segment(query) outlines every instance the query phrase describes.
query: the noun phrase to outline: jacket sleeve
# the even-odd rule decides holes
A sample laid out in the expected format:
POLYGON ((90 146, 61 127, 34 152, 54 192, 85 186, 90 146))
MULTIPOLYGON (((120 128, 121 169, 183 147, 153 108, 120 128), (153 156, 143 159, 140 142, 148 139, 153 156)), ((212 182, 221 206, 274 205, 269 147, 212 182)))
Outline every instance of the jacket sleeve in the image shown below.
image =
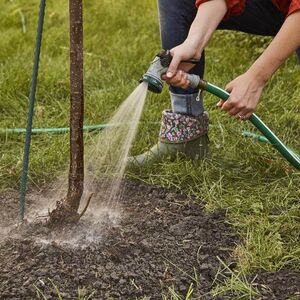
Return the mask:
POLYGON ((287 15, 289 15, 295 12, 296 11, 300 10, 300 0, 292 0, 290 5, 288 11, 287 15))
MULTIPOLYGON (((224 18, 225 19, 229 18, 231 16, 235 16, 240 14, 243 12, 245 5, 245 0, 225 0, 227 5, 227 12, 224 18)), ((211 0, 196 0, 196 4, 197 8, 203 3, 211 0)), ((300 0, 294 0, 296 1, 300 1, 300 0)))

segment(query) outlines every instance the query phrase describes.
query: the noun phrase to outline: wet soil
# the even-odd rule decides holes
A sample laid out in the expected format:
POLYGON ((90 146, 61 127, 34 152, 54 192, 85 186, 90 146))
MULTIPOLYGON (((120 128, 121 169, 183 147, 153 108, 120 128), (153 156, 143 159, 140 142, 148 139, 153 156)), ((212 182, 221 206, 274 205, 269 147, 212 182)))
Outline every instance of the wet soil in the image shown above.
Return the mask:
MULTIPOLYGON (((0 299, 38 299, 38 290, 45 295, 47 299, 58 299, 55 287, 60 289, 62 299, 77 299, 78 287, 85 288, 88 294, 94 293, 90 299, 162 299, 163 294, 167 299, 171 299, 171 289, 184 298, 190 286, 194 289, 191 299, 238 299, 233 295, 214 297, 210 295, 221 260, 233 269, 236 265, 231 252, 239 241, 232 227, 225 222, 225 212, 221 210, 211 213, 205 211, 198 201, 176 192, 135 182, 126 181, 123 196, 117 206, 103 211, 102 215, 96 214, 97 209, 90 206, 90 212, 82 218, 78 225, 52 230, 46 227, 41 218, 20 227, 13 227, 17 218, 18 204, 18 195, 14 193, 0 196, 0 224, 2 228, 0 235, 0 299)), ((255 281, 259 287, 263 287, 263 299, 286 299, 300 291, 300 274, 287 271, 269 274, 261 272, 255 281)), ((29 195, 28 208, 36 206, 39 197, 29 195)))

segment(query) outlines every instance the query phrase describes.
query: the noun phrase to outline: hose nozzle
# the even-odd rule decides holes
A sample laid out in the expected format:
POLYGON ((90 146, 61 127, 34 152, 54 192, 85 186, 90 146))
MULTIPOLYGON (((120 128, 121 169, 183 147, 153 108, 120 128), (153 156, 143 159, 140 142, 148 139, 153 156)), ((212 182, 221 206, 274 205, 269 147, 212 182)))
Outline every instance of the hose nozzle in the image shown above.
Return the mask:
POLYGON ((157 93, 161 93, 163 88, 163 82, 161 78, 161 77, 167 70, 172 60, 172 58, 171 54, 169 50, 162 50, 162 51, 158 53, 155 57, 146 73, 143 76, 141 80, 148 83, 148 89, 152 92, 157 93))
MULTIPOLYGON (((169 50, 162 50, 156 55, 149 68, 140 81, 141 82, 143 81, 148 83, 148 90, 149 90, 155 93, 161 93, 163 88, 163 82, 161 76, 166 73, 170 64, 172 60, 172 56, 169 50)), ((199 76, 195 75, 188 74, 188 79, 190 82, 190 87, 195 88, 202 88, 198 84, 202 81, 199 76)), ((189 60, 181 61, 183 62, 192 64, 196 64, 200 61, 195 59, 191 59, 189 60)))

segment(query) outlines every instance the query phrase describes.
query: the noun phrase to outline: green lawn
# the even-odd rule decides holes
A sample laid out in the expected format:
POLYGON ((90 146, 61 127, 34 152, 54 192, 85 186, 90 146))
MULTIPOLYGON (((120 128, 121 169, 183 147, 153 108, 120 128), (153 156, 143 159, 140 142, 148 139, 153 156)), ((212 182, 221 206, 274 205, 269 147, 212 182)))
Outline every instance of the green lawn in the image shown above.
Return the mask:
MULTIPOLYGON (((217 98, 207 94, 205 99, 206 107, 211 117, 211 158, 203 162, 193 163, 186 161, 167 162, 130 173, 129 176, 151 183, 176 188, 204 200, 209 211, 222 207, 227 210, 228 220, 234 226, 244 242, 236 246, 235 254, 238 258, 241 274, 253 272, 258 269, 273 271, 283 268, 300 269, 300 173, 294 169, 270 146, 241 137, 239 130, 254 130, 251 124, 238 122, 216 108, 217 98)), ((148 67, 149 63, 160 47, 157 19, 156 2, 150 0, 88 1, 84 2, 85 62, 85 98, 86 102, 85 124, 98 124, 107 121, 113 112, 135 87, 139 78, 148 67)), ((0 4, 0 128, 25 127, 38 9, 38 0, 3 0, 0 4)), ((68 19, 67 1, 58 0, 47 3, 34 127, 68 127, 69 102, 68 19)), ((257 113, 283 141, 300 153, 300 70, 293 55, 277 73, 265 89, 257 113)), ((222 87, 232 79, 246 70, 268 43, 270 39, 223 31, 215 35, 206 52, 206 79, 222 87)), ((33 137, 30 170, 30 186, 40 186, 54 180, 67 165, 68 151, 68 135, 42 135, 33 137)), ((1 135, 0 136, 0 191, 18 188, 22 162, 24 135, 1 135)), ((161 110, 170 106, 166 87, 162 95, 148 95, 138 136, 132 150, 133 154, 140 153, 156 142, 159 125, 152 124, 160 120, 161 110)), ((233 287, 238 290, 241 286, 237 284, 233 287)))

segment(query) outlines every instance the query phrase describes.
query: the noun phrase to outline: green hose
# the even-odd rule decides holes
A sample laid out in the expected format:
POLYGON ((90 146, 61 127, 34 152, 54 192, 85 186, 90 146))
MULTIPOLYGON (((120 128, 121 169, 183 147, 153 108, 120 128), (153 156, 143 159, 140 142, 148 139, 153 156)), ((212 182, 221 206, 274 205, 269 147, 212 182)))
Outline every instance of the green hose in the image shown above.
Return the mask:
MULTIPOLYGON (((32 131, 31 131, 33 135, 48 134, 65 134, 70 132, 70 128, 68 127, 60 127, 56 128, 32 128, 32 131)), ((270 143, 268 139, 266 137, 247 131, 241 131, 242 136, 261 142, 270 143)), ((83 126, 83 130, 89 132, 97 130, 101 130, 107 128, 117 126, 116 124, 99 124, 95 125, 87 125, 83 126)), ((2 134, 6 135, 15 134, 22 134, 26 133, 26 128, 0 128, 0 135, 2 134)), ((159 124, 159 122, 151 122, 151 124, 159 124)), ((213 127, 217 126, 211 125, 209 126, 213 127)))
MULTIPOLYGON (((263 133, 264 136, 258 135, 252 132, 246 131, 241 132, 242 135, 247 138, 251 138, 260 142, 265 142, 269 143, 275 147, 296 169, 300 170, 300 160, 299 156, 291 149, 285 146, 280 140, 263 122, 259 117, 254 114, 249 119, 259 131, 263 133)), ((200 88, 205 90, 226 101, 229 98, 230 94, 224 90, 210 83, 201 80, 199 85, 200 88)), ((34 134, 41 134, 45 133, 50 134, 62 134, 70 132, 70 128, 66 127, 60 128, 33 128, 31 132, 34 134)), ((112 126, 118 126, 115 124, 99 124, 97 125, 87 125, 83 127, 83 131, 92 131, 106 128, 112 126)), ((0 134, 15 134, 26 133, 26 128, 12 128, 10 129, 0 128, 0 134)))
MULTIPOLYGON (((33 128, 31 132, 31 133, 36 135, 43 134, 64 134, 70 132, 70 128, 68 127, 63 127, 59 128, 33 128)), ((7 134, 5 135, 12 134, 21 134, 26 133, 26 128, 0 128, 0 134, 7 134)), ((89 125, 83 126, 83 130, 86 131, 92 131, 106 128, 111 126, 113 125, 105 124, 101 124, 97 125, 89 125)))
MULTIPOLYGON (((65 134, 70 132, 70 128, 68 127, 60 127, 56 128, 32 128, 32 135, 51 134, 65 134)), ((250 138, 257 141, 267 143, 271 144, 270 143, 270 141, 264 136, 248 131, 235 131, 233 132, 240 133, 243 137, 248 138, 250 138)), ((89 132, 97 130, 101 130, 107 128, 117 126, 116 124, 99 124, 95 125, 87 125, 83 126, 83 130, 89 132)), ((26 128, 0 128, 0 134, 8 135, 13 134, 22 134, 26 133, 26 128)), ((159 122, 151 122, 151 124, 159 124, 159 122)), ((212 127, 218 127, 215 125, 209 125, 212 127)), ((290 151, 294 151, 292 150, 290 149, 290 151)))
MULTIPOLYGON (((264 136, 273 146, 273 147, 277 149, 285 159, 293 165, 296 169, 300 170, 300 160, 299 156, 286 146, 284 144, 267 126, 257 115, 253 113, 249 120, 264 136)), ((211 93, 225 101, 229 98, 230 94, 226 91, 208 82, 201 80, 199 87, 211 93)))

